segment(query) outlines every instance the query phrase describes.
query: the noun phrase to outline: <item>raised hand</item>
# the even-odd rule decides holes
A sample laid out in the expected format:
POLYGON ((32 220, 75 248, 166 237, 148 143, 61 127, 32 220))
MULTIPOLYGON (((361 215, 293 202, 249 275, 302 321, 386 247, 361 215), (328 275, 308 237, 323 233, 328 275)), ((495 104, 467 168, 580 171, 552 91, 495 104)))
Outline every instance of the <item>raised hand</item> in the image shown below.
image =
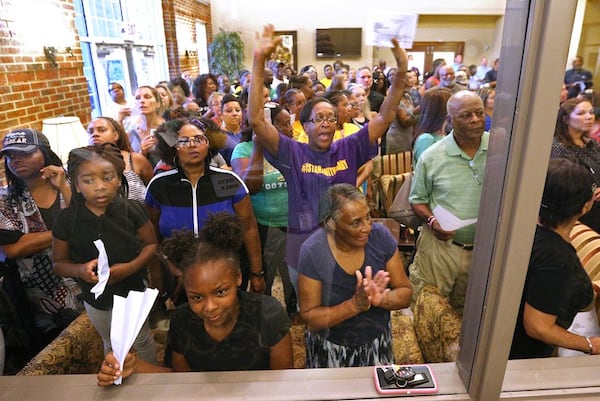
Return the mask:
POLYGON ((67 184, 66 176, 65 171, 61 166, 48 165, 40 170, 41 178, 45 180, 49 180, 52 185, 57 189, 59 189, 63 186, 67 184))
POLYGON ((397 71, 399 72, 401 71, 406 72, 408 69, 408 59, 405 49, 401 48, 397 39, 392 37, 392 42, 393 46, 391 50, 393 54, 397 64, 397 71))
POLYGON ((274 38, 274 27, 272 24, 264 25, 263 31, 261 36, 257 31, 255 41, 254 52, 255 56, 261 56, 267 58, 272 54, 275 49, 281 42, 282 38, 278 36, 274 38))

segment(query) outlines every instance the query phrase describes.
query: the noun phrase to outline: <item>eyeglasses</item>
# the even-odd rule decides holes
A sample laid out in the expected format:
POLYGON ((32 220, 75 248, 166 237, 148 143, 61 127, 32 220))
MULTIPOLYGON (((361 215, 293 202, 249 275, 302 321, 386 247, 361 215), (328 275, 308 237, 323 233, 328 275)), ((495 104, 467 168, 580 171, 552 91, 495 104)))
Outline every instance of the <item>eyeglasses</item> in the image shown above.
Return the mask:
POLYGON ((473 178, 476 183, 476 184, 481 185, 482 183, 478 172, 475 167, 475 163, 474 160, 469 160, 468 165, 471 170, 473 174, 473 178))
POLYGON ((348 103, 347 108, 350 109, 354 108, 358 108, 358 103, 356 102, 350 102, 352 103, 348 103))
POLYGON ((315 118, 307 120, 315 124, 320 124, 326 121, 331 124, 333 124, 337 122, 337 117, 333 116, 327 117, 316 116, 315 118))
POLYGON ((178 148, 189 147, 193 145, 199 145, 208 144, 209 140, 206 136, 202 135, 196 135, 198 136, 190 137, 178 138, 176 143, 176 147, 178 148))

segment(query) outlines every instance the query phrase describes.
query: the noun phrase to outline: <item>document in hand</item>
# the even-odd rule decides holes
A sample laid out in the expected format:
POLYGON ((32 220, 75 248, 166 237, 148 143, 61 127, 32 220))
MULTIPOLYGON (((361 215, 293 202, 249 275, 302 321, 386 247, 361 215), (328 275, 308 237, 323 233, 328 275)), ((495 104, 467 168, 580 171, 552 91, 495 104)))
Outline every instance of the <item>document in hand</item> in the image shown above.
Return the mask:
POLYGON ((397 38, 401 47, 410 49, 414 40, 417 26, 418 14, 402 14, 389 10, 370 10, 368 16, 365 30, 366 34, 365 41, 367 45, 377 46, 392 47, 391 38, 397 38))
POLYGON ((463 220, 459 218, 446 209, 439 205, 432 210, 432 211, 443 230, 448 231, 454 231, 464 227, 468 226, 477 222, 477 218, 463 220))
MULTIPOLYGON (((111 325, 111 344, 114 356, 118 359, 120 366, 124 366, 125 357, 131 348, 158 295, 158 289, 147 288, 144 292, 136 291, 129 291, 127 298, 116 295, 114 296, 111 325)), ((123 377, 119 377, 114 384, 121 384, 123 377)))
POLYGON ((108 258, 103 241, 99 239, 93 242, 99 252, 97 267, 97 273, 99 281, 90 291, 95 295, 96 300, 104 291, 110 276, 110 268, 108 258))

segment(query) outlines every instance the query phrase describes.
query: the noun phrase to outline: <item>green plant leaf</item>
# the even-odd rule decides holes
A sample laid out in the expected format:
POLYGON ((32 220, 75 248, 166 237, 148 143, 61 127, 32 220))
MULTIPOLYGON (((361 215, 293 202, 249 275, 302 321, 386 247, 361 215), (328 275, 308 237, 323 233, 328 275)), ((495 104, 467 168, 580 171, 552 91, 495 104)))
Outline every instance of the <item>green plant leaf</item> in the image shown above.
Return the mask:
POLYGON ((209 45, 209 63, 210 69, 213 74, 225 74, 231 77, 237 76, 244 63, 244 44, 239 33, 234 31, 226 31, 219 27, 219 32, 214 36, 212 41, 209 45))

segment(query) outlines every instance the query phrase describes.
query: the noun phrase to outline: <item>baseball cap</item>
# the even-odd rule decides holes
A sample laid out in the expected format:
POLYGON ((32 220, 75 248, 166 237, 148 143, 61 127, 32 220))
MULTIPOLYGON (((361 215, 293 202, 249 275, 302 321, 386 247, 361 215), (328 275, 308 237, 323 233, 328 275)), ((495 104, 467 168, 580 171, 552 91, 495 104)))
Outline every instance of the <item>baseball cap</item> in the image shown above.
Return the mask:
POLYGON ((37 148, 42 147, 50 148, 50 144, 46 136, 42 133, 36 130, 30 129, 19 129, 7 133, 2 142, 2 147, 1 152, 11 151, 10 150, 28 153, 34 152, 37 148))

